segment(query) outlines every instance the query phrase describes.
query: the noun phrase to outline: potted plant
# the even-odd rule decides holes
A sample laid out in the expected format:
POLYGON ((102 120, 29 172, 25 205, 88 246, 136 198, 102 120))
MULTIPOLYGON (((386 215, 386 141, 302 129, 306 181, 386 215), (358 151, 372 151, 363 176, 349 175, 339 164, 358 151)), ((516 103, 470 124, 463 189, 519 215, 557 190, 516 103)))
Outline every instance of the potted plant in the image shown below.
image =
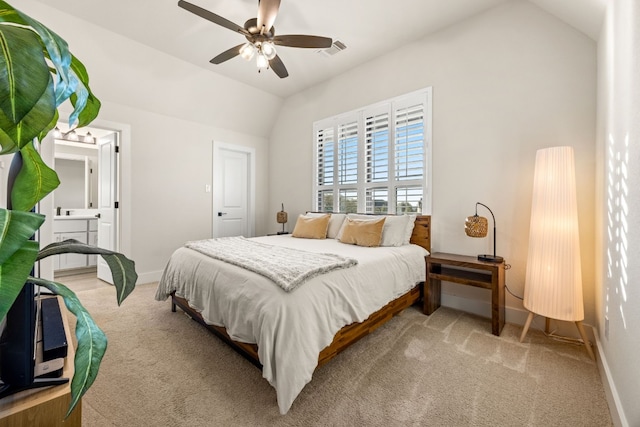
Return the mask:
MULTIPOLYGON (((121 254, 93 247, 71 240, 40 247, 33 237, 46 218, 43 214, 33 212, 35 205, 59 185, 58 175, 42 161, 37 146, 56 125, 59 115, 58 108, 68 100, 73 108, 68 123, 74 127, 84 127, 97 117, 101 104, 90 90, 88 74, 82 63, 70 53, 66 42, 42 24, 15 9, 7 3, 0 0, 0 155, 14 154, 8 185, 8 209, 0 209, 0 321, 4 320, 17 297, 26 286, 42 286, 63 297, 66 307, 77 317, 76 328, 77 348, 74 361, 75 372, 71 384, 71 403, 67 413, 69 415, 96 378, 101 360, 106 349, 107 339, 73 292, 61 284, 32 276, 35 261, 48 256, 69 252, 101 255, 111 268, 119 305, 134 288, 137 278, 134 262, 121 254)), ((7 323, 5 329, 16 327, 7 323)))

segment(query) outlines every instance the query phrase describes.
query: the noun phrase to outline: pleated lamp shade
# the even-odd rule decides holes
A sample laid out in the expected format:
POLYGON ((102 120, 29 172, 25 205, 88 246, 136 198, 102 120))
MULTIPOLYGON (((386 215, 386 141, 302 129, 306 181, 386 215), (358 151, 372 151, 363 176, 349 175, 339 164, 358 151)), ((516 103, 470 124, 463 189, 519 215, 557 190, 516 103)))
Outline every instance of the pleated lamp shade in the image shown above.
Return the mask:
POLYGON ((538 150, 536 155, 528 255, 523 306, 530 311, 548 318, 574 322, 584 320, 584 315, 576 192, 574 155, 572 147, 554 147, 538 150))

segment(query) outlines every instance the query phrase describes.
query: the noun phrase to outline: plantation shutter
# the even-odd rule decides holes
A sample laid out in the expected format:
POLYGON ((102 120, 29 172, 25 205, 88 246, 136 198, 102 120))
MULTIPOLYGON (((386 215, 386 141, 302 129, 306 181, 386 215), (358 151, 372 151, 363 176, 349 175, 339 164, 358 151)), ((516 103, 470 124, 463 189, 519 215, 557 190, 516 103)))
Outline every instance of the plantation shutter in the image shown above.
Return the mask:
POLYGON ((332 127, 318 130, 316 134, 317 158, 317 186, 331 186, 334 182, 334 152, 335 148, 334 131, 332 127))
POLYGON ((366 182, 381 182, 388 181, 389 177, 389 128, 390 124, 388 111, 381 114, 366 116, 365 125, 366 172, 366 182))
POLYGON ((357 121, 347 123, 338 125, 338 184, 357 184, 358 178, 358 125, 357 121))
POLYGON ((395 176, 397 180, 409 180, 422 179, 424 175, 425 134, 424 123, 424 106, 423 103, 396 110, 395 119, 395 139, 394 143, 395 161, 395 176))
POLYGON ((315 149, 313 189, 313 207, 321 211, 383 213, 413 213, 431 209, 431 196, 428 183, 431 173, 431 89, 427 88, 352 111, 318 121, 313 124, 315 149))

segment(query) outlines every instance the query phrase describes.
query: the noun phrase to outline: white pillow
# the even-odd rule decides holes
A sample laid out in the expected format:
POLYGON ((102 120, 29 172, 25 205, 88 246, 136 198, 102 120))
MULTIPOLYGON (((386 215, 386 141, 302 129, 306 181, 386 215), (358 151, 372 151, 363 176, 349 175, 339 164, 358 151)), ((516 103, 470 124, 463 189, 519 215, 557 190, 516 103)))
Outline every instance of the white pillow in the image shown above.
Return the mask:
MULTIPOLYGON (((398 216, 390 215, 370 215, 348 214, 348 218, 364 220, 377 220, 381 218, 386 218, 382 233, 382 238, 380 246, 402 246, 409 243, 406 237, 409 220, 410 220, 409 215, 402 215, 398 216)), ((340 231, 336 238, 340 240, 341 235, 340 231)), ((409 232, 409 239, 413 228, 413 223, 411 226, 411 232, 409 232)))
POLYGON ((404 237, 404 245, 410 244, 410 240, 412 235, 417 215, 415 214, 405 214, 408 218, 405 236, 404 237))
MULTIPOLYGON (((330 218, 327 233, 327 238, 335 239, 337 236, 346 217, 346 214, 340 213, 330 213, 330 218)), ((328 213, 309 212, 304 215, 310 217, 317 217, 322 216, 328 213)))

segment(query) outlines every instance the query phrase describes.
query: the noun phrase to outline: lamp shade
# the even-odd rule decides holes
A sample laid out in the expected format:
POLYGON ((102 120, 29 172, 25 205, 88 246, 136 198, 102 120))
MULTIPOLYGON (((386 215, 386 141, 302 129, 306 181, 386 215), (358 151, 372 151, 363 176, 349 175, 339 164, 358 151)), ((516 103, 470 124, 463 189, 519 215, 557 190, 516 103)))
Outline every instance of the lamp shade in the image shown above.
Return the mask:
POLYGON ((282 211, 278 211, 276 217, 277 223, 283 224, 288 222, 288 217, 287 212, 282 211))
POLYGON ((481 217, 477 215, 467 217, 465 221, 465 232, 467 236, 472 237, 479 238, 483 238, 487 236, 488 226, 488 221, 486 217, 481 217))
POLYGON ((567 321, 580 321, 584 319, 581 267, 577 210, 574 155, 572 147, 553 147, 537 151, 535 166, 531 215, 528 255, 523 303, 525 308, 534 313, 550 318, 567 321))

